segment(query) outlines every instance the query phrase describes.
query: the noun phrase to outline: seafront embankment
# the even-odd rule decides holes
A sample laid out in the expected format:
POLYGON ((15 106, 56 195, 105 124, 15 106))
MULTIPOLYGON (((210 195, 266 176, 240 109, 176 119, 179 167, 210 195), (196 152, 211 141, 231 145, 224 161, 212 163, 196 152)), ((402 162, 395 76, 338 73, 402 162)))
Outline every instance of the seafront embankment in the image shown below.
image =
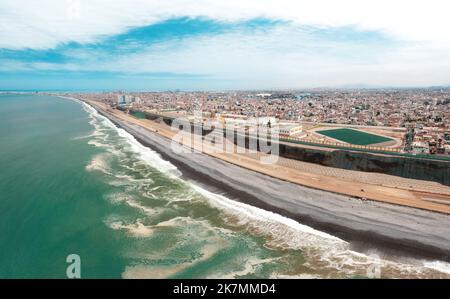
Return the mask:
MULTIPOLYGON (((320 146, 310 147, 305 147, 300 144, 281 142, 279 144, 279 155, 282 157, 330 167, 359 171, 380 173, 413 179, 434 181, 450 187, 450 160, 427 159, 411 156, 401 155, 374 153, 351 150, 335 149, 331 150, 328 148, 320 149, 320 146)), ((147 119, 152 120, 158 120, 162 121, 170 127, 174 119, 173 117, 146 112, 147 119)), ((247 135, 246 140, 246 145, 251 144, 258 144, 254 140, 248 141, 253 138, 247 135)), ((224 134, 224 136, 232 136, 234 144, 237 144, 237 134, 224 134)), ((203 130, 194 130, 192 127, 192 132, 202 132, 202 136, 210 132, 203 130)), ((186 125, 194 126, 186 121, 186 125)), ((181 118, 176 121, 181 121, 181 118)))
POLYGON ((450 160, 436 160, 388 154, 375 154, 371 153, 337 149, 330 151, 315 149, 292 145, 285 143, 279 143, 279 156, 287 158, 317 164, 325 166, 350 170, 381 173, 391 175, 412 179, 434 181, 450 187, 450 160))

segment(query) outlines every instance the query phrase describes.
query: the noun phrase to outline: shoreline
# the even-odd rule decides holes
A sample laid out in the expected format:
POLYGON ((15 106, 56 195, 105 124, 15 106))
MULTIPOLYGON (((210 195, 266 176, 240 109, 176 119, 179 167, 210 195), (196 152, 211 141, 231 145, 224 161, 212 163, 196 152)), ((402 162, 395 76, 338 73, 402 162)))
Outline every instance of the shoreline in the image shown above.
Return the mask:
MULTIPOLYGON (((139 142, 155 151, 181 171, 183 179, 194 182, 210 192, 223 194, 233 200, 244 203, 276 213, 318 230, 325 232, 349 242, 353 250, 365 252, 375 249, 392 256, 403 256, 428 259, 434 259, 450 262, 450 218, 446 215, 433 212, 378 202, 365 202, 346 196, 309 188, 268 176, 201 153, 176 154, 170 150, 170 140, 145 128, 118 118, 94 106, 93 108, 99 113, 130 134, 139 142)), ((79 100, 91 106, 91 103, 79 100)))

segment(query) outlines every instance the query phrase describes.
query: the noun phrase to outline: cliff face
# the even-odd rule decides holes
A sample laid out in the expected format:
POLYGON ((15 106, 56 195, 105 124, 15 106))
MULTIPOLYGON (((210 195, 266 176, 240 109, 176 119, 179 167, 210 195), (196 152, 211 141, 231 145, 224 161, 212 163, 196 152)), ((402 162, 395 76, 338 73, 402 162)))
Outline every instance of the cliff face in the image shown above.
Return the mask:
MULTIPOLYGON (((337 150, 330 152, 303 148, 280 144, 279 147, 279 154, 282 157, 318 164, 331 167, 368 172, 375 172, 415 179, 433 181, 450 186, 450 161, 428 160, 411 157, 391 156, 384 156, 361 152, 351 152, 343 150, 337 150)), ((174 118, 164 117, 154 114, 147 113, 147 118, 153 120, 162 119, 167 125, 171 126, 174 118)), ((209 134, 214 128, 206 130, 202 128, 201 131, 203 136, 209 134)), ((192 123, 187 122, 183 125, 187 127, 191 126, 191 132, 195 133, 194 127, 192 123)), ((247 149, 250 143, 247 136, 245 141, 247 149)), ((234 143, 237 143, 236 131, 234 135, 234 143)))
POLYGON ((368 153, 352 152, 342 150, 338 150, 330 152, 287 146, 289 145, 280 144, 280 156, 284 157, 327 166, 352 170, 381 173, 408 178, 424 180, 435 181, 445 185, 450 186, 450 162, 446 161, 430 160, 406 157, 381 156, 368 153))
MULTIPOLYGON (((433 181, 450 186, 450 161, 429 160, 411 157, 391 156, 384 156, 361 152, 352 152, 343 150, 325 151, 304 148, 280 144, 279 147, 279 155, 283 157, 326 166, 351 170, 370 172, 375 172, 414 179, 433 181)), ((251 144, 247 135, 246 140, 246 148, 251 144)), ((236 136, 233 143, 237 143, 236 136)))

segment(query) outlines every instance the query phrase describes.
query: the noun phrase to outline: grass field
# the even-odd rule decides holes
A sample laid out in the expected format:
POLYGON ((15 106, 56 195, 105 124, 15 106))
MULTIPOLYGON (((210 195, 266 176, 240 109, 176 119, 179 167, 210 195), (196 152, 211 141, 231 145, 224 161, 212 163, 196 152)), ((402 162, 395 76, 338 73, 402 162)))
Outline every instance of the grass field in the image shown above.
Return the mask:
POLYGON ((346 128, 341 128, 339 129, 327 130, 315 131, 318 133, 332 138, 340 141, 356 145, 370 145, 385 142, 393 140, 392 139, 360 131, 346 128))
POLYGON ((139 119, 146 119, 146 114, 140 111, 135 111, 131 113, 131 115, 139 119))

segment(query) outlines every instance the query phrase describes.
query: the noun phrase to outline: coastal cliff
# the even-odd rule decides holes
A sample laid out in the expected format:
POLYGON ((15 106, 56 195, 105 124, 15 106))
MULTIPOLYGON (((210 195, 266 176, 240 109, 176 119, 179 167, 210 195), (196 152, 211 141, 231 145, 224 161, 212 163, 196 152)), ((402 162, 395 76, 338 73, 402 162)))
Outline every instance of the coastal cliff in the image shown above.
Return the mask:
MULTIPOLYGON (((279 153, 280 157, 292 159, 321 165, 336 168, 359 171, 370 172, 374 172, 413 179, 434 181, 450 187, 450 161, 425 159, 421 158, 375 154, 370 153, 345 150, 334 150, 330 151, 308 148, 295 145, 291 146, 285 143, 279 143, 279 153)), ((245 140, 246 148, 251 144, 256 144, 256 140, 249 140, 250 136, 246 136, 245 140)), ((237 144, 236 133, 233 142, 237 144)))
MULTIPOLYGON (((450 187, 450 161, 425 159, 421 158, 376 154, 344 150, 337 150, 330 151, 307 148, 296 145, 291 146, 284 143, 279 143, 279 155, 282 157, 321 165, 330 167, 367 172, 375 172, 407 178, 413 179, 434 181, 450 187)), ((174 118, 146 112, 146 118, 153 121, 164 122, 168 127, 172 125, 174 118)), ((197 130, 194 130, 194 126, 191 122, 191 133, 202 132, 203 136, 209 134, 213 128, 197 130)), ((250 144, 255 144, 249 141, 250 136, 246 136, 246 148, 250 144)), ((235 131, 233 143, 237 144, 237 136, 235 131)), ((225 137, 233 136, 233 134, 224 134, 225 137)), ((187 121, 183 125, 189 125, 187 121)))
POLYGON ((287 158, 299 160, 306 162, 315 163, 326 166, 351 170, 370 172, 375 172, 414 179, 434 181, 445 185, 450 186, 450 161, 444 161, 395 156, 380 155, 368 153, 347 151, 343 150, 323 151, 280 144, 280 156, 287 158))

